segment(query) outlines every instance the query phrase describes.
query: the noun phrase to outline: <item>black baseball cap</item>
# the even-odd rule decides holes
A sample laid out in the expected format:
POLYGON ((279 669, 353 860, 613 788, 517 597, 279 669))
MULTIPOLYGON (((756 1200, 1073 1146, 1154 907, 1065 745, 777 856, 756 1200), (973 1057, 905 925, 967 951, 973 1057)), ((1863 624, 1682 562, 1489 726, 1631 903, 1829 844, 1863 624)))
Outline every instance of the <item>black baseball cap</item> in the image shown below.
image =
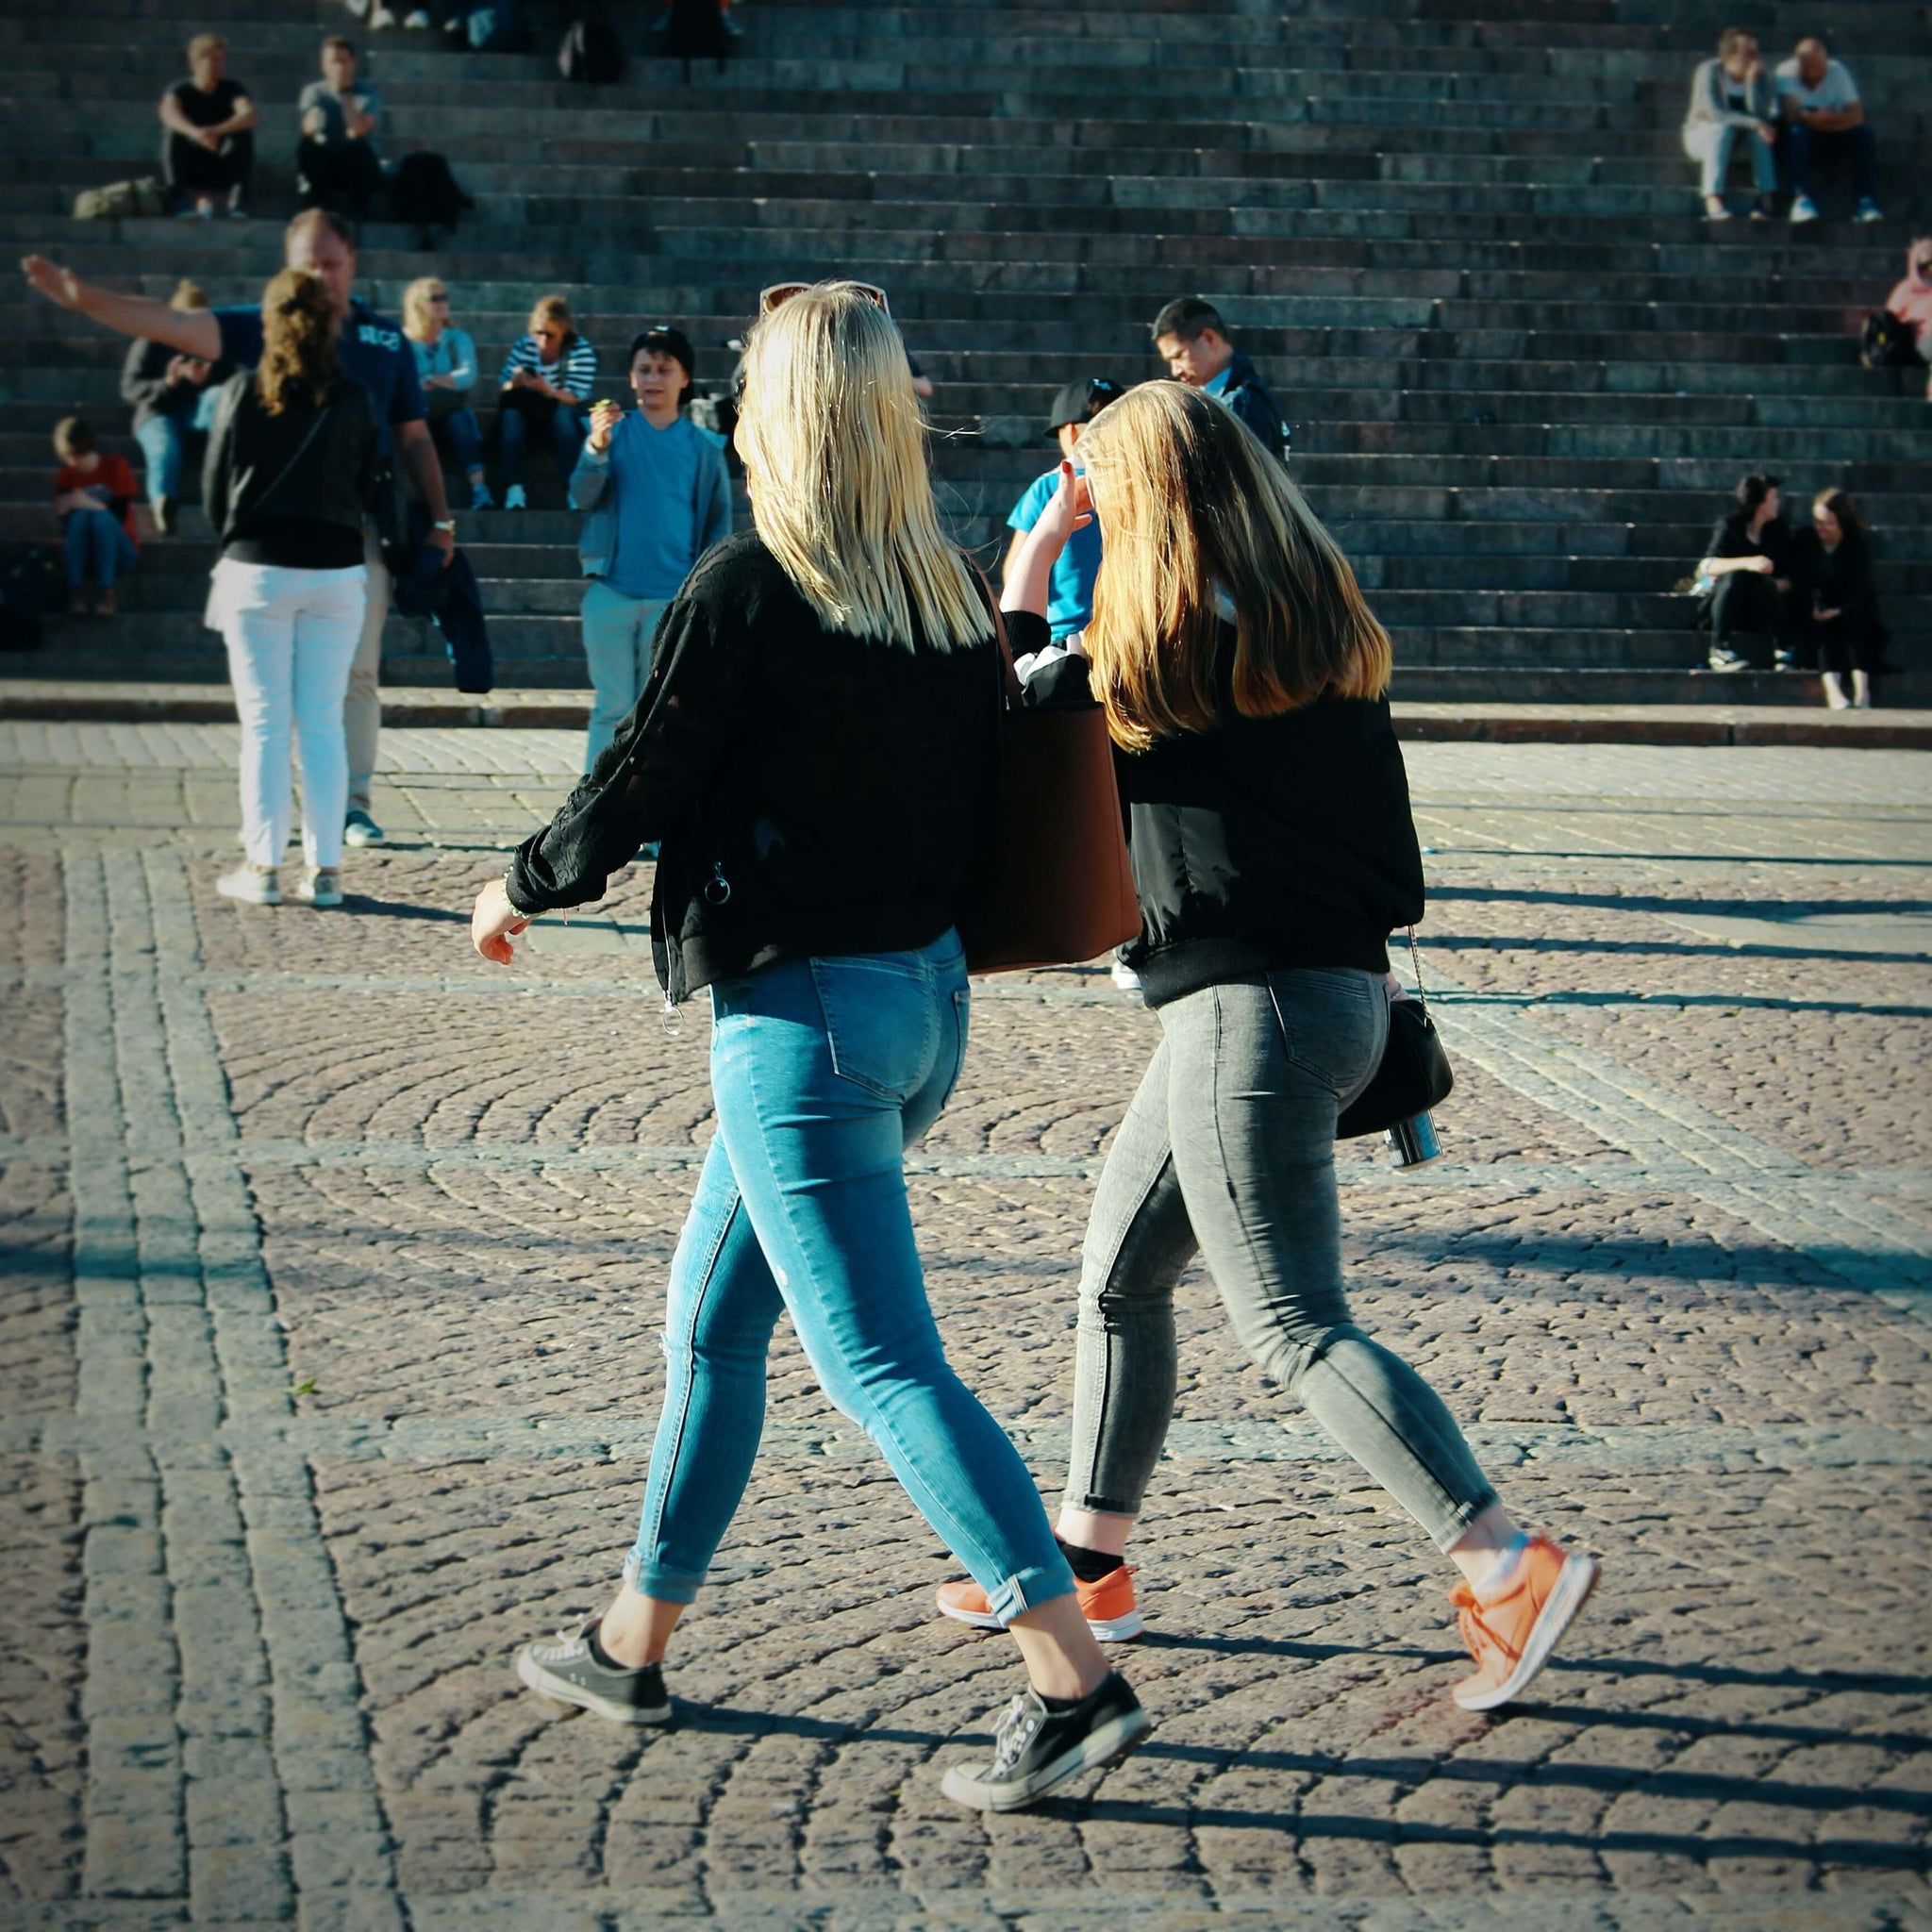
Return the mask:
POLYGON ((1064 385, 1056 396, 1047 426, 1049 434, 1070 424, 1083 425, 1124 392, 1123 386, 1103 375, 1074 380, 1064 385))
POLYGON ((643 330, 633 339, 625 359, 626 372, 633 365, 639 352, 648 349, 667 353, 680 362, 688 378, 694 379, 695 352, 690 340, 680 329, 669 325, 655 325, 643 330))

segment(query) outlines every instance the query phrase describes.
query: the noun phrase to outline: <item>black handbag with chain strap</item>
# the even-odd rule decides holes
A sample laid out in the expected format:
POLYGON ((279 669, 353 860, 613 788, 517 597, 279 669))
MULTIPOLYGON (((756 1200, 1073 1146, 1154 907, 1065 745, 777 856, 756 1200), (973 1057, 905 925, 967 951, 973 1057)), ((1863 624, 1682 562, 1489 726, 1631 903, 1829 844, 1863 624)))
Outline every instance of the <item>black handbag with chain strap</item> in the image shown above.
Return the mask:
POLYGON ((1433 1108, 1452 1092, 1454 1075, 1439 1035, 1428 1013, 1413 927, 1408 934, 1416 978, 1416 996, 1391 1003, 1389 1034, 1379 1064, 1370 1082, 1338 1119, 1337 1139, 1357 1138, 1380 1132, 1433 1108))

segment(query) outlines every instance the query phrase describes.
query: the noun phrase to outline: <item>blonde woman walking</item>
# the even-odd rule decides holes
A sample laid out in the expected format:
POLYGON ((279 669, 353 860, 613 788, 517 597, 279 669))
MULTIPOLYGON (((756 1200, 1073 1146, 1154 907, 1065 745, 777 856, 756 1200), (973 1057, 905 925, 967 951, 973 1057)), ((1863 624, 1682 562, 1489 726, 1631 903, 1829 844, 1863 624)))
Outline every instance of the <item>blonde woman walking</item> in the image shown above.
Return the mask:
POLYGON ((209 607, 224 635, 242 728, 241 792, 246 861, 217 884, 222 894, 260 905, 281 903, 280 868, 292 811, 291 745, 299 741, 303 767, 302 832, 307 872, 295 893, 320 908, 341 905, 340 872, 349 780, 343 703, 363 622, 366 590, 362 533, 376 478, 379 431, 367 390, 341 371, 336 351, 342 315, 322 275, 289 268, 271 280, 263 297, 264 349, 258 369, 233 376, 220 393, 203 475, 203 504, 221 542, 209 607))
POLYGON ((639 1533, 615 1600, 600 1618, 520 1652, 517 1670, 530 1689, 618 1722, 657 1724, 671 1715, 661 1668, 677 1618, 694 1597, 748 1481, 761 1428, 768 1340, 784 1309, 830 1400, 868 1432, 924 1518, 960 1558, 1017 1640, 1030 1683, 1000 1722, 991 1763, 947 1774, 946 1792, 977 1809, 1012 1809, 1127 1749, 1147 1720, 1090 1634, 1025 1464, 947 1364, 924 1291, 905 1188, 902 1151, 931 1125, 956 1084, 965 1050, 969 992, 957 920, 993 800, 999 668, 991 615, 959 553, 941 536, 905 346, 876 289, 836 283, 769 290, 747 346, 738 441, 749 476, 755 525, 703 557, 660 621, 654 669, 635 708, 565 807, 476 900, 472 939, 482 957, 508 963, 509 935, 539 911, 592 901, 647 841, 662 841, 649 923, 669 1011, 708 987, 716 1131, 672 1266, 666 1323, 667 1384, 639 1533))
MULTIPOLYGON (((1488 1709, 1522 1694, 1593 1588, 1597 1564, 1517 1529, 1440 1398, 1407 1363, 1352 1324, 1344 1291, 1333 1145, 1338 1116, 1375 1072, 1389 1030, 1388 936, 1423 914, 1423 875, 1403 767, 1386 700, 1391 651, 1346 561, 1276 462, 1227 409, 1177 383, 1135 389, 1091 422, 1079 444, 1084 477, 1063 463, 1058 491, 1009 566, 1005 595, 1016 658, 1045 645, 1049 574, 1069 535, 1095 515, 1107 544, 1082 658, 1060 658, 1048 675, 1102 702, 1116 746, 1143 934, 1123 953, 1160 1022, 1161 1041, 1104 1164, 1083 1247, 1070 1474, 1058 1530, 1095 1634, 1122 1640, 1142 1627, 1124 1552, 1164 1441, 1177 1390, 1172 1291, 1184 1267, 1204 1257, 1244 1348, 1414 1517, 1461 1574, 1451 1595, 1477 1669, 1452 1692, 1464 1708, 1488 1709)), ((941 1587, 942 1611, 975 1625, 1002 1621, 975 1582, 941 1587)))

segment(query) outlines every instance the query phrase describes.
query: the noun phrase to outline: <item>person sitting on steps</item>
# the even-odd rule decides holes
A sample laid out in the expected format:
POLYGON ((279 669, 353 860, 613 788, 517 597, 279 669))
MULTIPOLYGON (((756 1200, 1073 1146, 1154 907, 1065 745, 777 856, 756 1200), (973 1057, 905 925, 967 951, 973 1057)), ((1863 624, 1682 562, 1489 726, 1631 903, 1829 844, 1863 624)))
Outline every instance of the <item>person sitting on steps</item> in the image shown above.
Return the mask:
MULTIPOLYGON (((185 354, 163 342, 139 338, 130 344, 121 375, 121 397, 134 407, 133 432, 145 458, 147 494, 157 531, 168 536, 175 528, 188 439, 208 433, 221 384, 233 373, 231 364, 185 354)), ((209 307, 205 291, 192 279, 182 279, 168 302, 170 309, 182 313, 204 313, 209 307)))
POLYGON ((493 508, 484 467, 482 427, 469 398, 478 376, 478 358, 472 336, 451 321, 450 295, 441 278, 430 275, 410 283, 404 295, 404 330, 411 344, 432 434, 440 433, 470 483, 472 510, 493 508))
POLYGON ((161 155, 164 179, 184 215, 211 219, 218 202, 225 198, 225 212, 230 218, 243 219, 253 166, 253 135, 259 114, 243 85, 225 76, 226 42, 217 33, 202 33, 187 43, 190 78, 173 84, 161 97, 158 113, 164 131, 161 155))
POLYGON ((1807 36, 1776 71, 1788 172, 1793 197, 1789 219, 1801 224, 1818 219, 1819 211, 1809 191, 1812 160, 1846 158, 1854 170, 1859 223, 1884 220, 1878 201, 1878 163, 1875 135, 1866 117, 1856 81, 1844 63, 1831 57, 1822 36, 1807 36))
POLYGON ((112 617, 117 613, 116 580, 140 560, 132 511, 139 489, 126 460, 117 454, 101 454, 93 428, 78 417, 67 417, 57 425, 52 442, 60 461, 53 481, 54 507, 61 521, 63 549, 71 594, 71 615, 87 615, 86 584, 91 568, 100 586, 91 611, 100 617, 112 617))
POLYGON ((1880 622, 1868 528, 1861 512, 1847 492, 1834 489, 1820 492, 1811 503, 1811 525, 1798 532, 1791 549, 1798 625, 1817 656, 1829 708, 1869 708, 1873 700, 1873 681, 1882 668, 1887 632, 1880 622))
POLYGON ((499 461, 506 510, 525 509, 525 475, 527 438, 531 430, 549 430, 556 451, 559 480, 567 484, 575 469, 586 433, 585 412, 596 379, 597 360, 593 346, 575 331, 570 306, 561 295, 542 296, 533 308, 526 331, 512 346, 500 372, 499 461))
POLYGON ((1793 670, 1796 660, 1790 642, 1786 598, 1791 587, 1789 567, 1790 533, 1781 517, 1780 477, 1756 473, 1738 483, 1735 506, 1719 520, 1696 575, 1706 585, 1712 635, 1707 668, 1718 673, 1739 673, 1751 667, 1732 640, 1742 634, 1767 635, 1773 640, 1774 670, 1793 670))
POLYGON ((1724 193, 1732 158, 1739 142, 1743 142, 1751 166, 1756 194, 1754 219, 1770 219, 1776 189, 1776 100, 1755 34, 1734 25, 1722 31, 1717 56, 1697 65, 1681 138, 1686 153, 1700 163, 1704 210, 1711 221, 1731 218, 1724 193))
POLYGON ((375 141, 382 110, 375 89, 357 83, 358 57, 354 43, 344 37, 333 35, 323 43, 321 60, 323 78, 305 87, 298 100, 299 129, 298 183, 304 208, 325 208, 358 222, 366 217, 371 201, 383 188, 384 178, 375 141))

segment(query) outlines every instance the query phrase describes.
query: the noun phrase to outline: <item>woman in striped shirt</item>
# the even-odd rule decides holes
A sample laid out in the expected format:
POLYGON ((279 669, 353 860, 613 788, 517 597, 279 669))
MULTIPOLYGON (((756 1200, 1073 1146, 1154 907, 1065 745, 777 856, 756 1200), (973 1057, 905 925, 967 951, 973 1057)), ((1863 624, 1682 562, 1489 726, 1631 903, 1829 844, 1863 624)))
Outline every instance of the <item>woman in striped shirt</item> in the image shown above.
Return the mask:
POLYGON ((501 372, 500 458, 505 509, 521 510, 526 507, 524 477, 527 438, 532 428, 547 426, 555 443, 559 476, 567 480, 574 470, 586 434, 585 413, 596 377, 596 356, 591 343, 575 332, 568 305, 560 295, 547 295, 534 305, 527 330, 511 348, 501 372))

